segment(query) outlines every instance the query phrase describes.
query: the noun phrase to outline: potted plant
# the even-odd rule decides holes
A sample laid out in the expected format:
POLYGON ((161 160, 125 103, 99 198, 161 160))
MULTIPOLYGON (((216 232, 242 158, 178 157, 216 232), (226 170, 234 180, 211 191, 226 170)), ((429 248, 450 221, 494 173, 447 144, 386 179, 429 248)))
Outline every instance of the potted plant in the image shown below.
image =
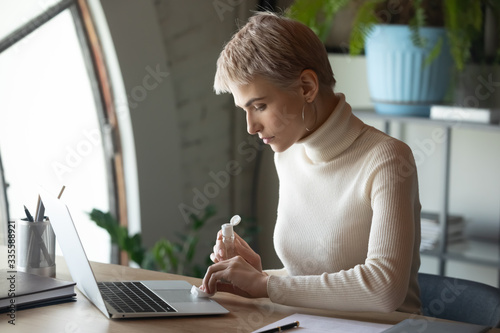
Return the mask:
MULTIPOLYGON (((454 46, 452 50, 458 69, 456 77, 452 82, 454 86, 452 100, 453 104, 466 107, 495 108, 500 108, 500 0, 480 0, 469 14, 469 10, 463 11, 461 7, 449 8, 449 11, 454 10, 460 13, 453 21, 449 21, 450 39, 454 46), (480 29, 471 29, 474 21, 474 26, 480 29)), ((456 6, 455 2, 450 3, 456 6)))
MULTIPOLYGON (((210 205, 206 207, 202 216, 191 215, 186 233, 179 235, 179 241, 171 241, 163 238, 157 241, 151 248, 147 249, 142 243, 142 238, 140 233, 129 235, 128 228, 120 225, 116 219, 108 212, 103 212, 97 209, 93 209, 89 214, 90 219, 96 223, 96 225, 106 230, 110 236, 112 244, 118 246, 119 251, 125 251, 131 261, 135 262, 141 268, 197 277, 199 278, 203 277, 206 267, 199 264, 193 263, 193 261, 200 236, 203 228, 211 218, 215 215, 216 211, 214 207, 210 205)), ((211 262, 208 256, 205 261, 206 266, 211 262)))
MULTIPOLYGON (((474 51, 483 40, 486 12, 495 19, 500 16, 500 4, 493 0, 344 0, 296 0, 287 11, 287 15, 310 26, 324 42, 328 39, 333 24, 345 10, 349 10, 354 13, 348 44, 349 54, 356 55, 365 51, 367 60, 368 82, 371 96, 377 112, 388 114, 398 114, 428 116, 431 104, 442 102, 445 97, 453 71, 462 71, 465 64, 474 59, 474 51)), ((493 35, 497 40, 495 55, 496 61, 500 60, 498 27, 493 35)))

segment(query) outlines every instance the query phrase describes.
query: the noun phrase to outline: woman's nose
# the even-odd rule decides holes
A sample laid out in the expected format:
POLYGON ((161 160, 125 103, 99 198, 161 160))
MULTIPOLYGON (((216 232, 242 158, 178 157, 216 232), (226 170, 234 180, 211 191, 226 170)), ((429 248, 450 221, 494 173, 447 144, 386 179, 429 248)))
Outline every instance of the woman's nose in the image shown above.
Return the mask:
POLYGON ((247 125, 247 132, 252 135, 257 134, 261 129, 259 124, 255 116, 250 113, 252 112, 248 112, 246 117, 247 125))

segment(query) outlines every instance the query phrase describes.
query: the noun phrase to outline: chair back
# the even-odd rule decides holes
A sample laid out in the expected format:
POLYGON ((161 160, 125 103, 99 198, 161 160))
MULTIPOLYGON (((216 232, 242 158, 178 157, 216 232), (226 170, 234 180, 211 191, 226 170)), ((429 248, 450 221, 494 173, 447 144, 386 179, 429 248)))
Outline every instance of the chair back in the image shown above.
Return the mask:
POLYGON ((500 289, 479 282, 424 273, 419 273, 418 276, 423 315, 438 318, 463 322, 494 327, 500 327, 500 289))

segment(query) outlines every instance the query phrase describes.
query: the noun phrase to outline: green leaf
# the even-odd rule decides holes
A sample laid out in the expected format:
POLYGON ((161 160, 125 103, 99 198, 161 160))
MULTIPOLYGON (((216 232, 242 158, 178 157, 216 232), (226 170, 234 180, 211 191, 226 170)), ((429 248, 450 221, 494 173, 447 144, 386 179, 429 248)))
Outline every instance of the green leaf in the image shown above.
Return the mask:
POLYGON ((473 42, 482 38, 482 26, 483 18, 482 7, 483 1, 471 0, 445 0, 444 5, 444 16, 445 26, 450 46, 450 50, 456 66, 459 71, 463 70, 464 66, 471 58, 471 50, 473 42))
POLYGON ((303 23, 312 29, 323 43, 324 43, 329 36, 335 15, 351 1, 349 0, 297 0, 286 10, 285 15, 288 17, 303 23))
POLYGON ((113 244, 118 244, 118 236, 119 224, 117 220, 109 213, 105 213, 97 209, 93 209, 89 214, 90 219, 96 223, 100 227, 106 230, 110 236, 113 244))
POLYGON ((186 255, 186 260, 189 264, 191 262, 194 256, 195 251, 197 243, 198 243, 198 237, 190 237, 188 243, 188 249, 186 255))
POLYGON ((173 245, 169 240, 161 239, 155 243, 154 247, 153 247, 152 251, 156 265, 163 271, 169 271, 177 268, 177 260, 175 257, 173 245))
POLYGON ((411 38, 412 42, 415 46, 423 48, 427 41, 420 34, 420 28, 426 25, 426 21, 425 12, 424 8, 421 5, 421 0, 415 0, 415 14, 413 18, 409 21, 409 26, 411 33, 411 38))
POLYGON ((206 206, 203 217, 203 220, 206 221, 210 218, 214 216, 216 213, 216 211, 215 206, 211 205, 207 205, 209 206, 206 206))
POLYGON ((198 220, 193 221, 193 229, 196 230, 197 230, 204 226, 205 222, 205 220, 198 219, 198 220))
POLYGON ((443 38, 439 38, 431 50, 424 62, 424 67, 430 66, 433 61, 438 57, 442 49, 443 42, 443 38))
POLYGON ((385 0, 368 0, 360 7, 355 17, 354 22, 353 28, 351 32, 350 39, 349 51, 351 55, 358 55, 362 53, 364 49, 366 37, 371 33, 375 24, 378 23, 377 17, 375 15, 375 9, 377 5, 378 5, 385 0))
POLYGON ((190 217, 191 222, 196 225, 200 223, 203 223, 203 220, 194 214, 191 214, 190 217))
POLYGON ((144 259, 143 260, 141 266, 141 268, 152 270, 158 270, 158 268, 155 263, 152 252, 147 252, 144 259))

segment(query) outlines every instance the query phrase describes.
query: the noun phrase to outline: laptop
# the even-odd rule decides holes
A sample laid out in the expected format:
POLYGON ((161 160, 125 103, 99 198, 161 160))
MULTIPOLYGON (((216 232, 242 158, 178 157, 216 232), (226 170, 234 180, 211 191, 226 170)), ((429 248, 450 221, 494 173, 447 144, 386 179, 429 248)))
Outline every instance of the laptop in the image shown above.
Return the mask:
POLYGON ((181 316, 211 315, 224 314, 230 312, 211 298, 199 298, 191 294, 192 285, 186 281, 176 280, 126 281, 97 282, 75 227, 70 213, 66 205, 59 199, 40 187, 40 196, 45 208, 45 213, 48 217, 54 230, 57 241, 61 249, 73 280, 77 283, 77 287, 106 317, 115 319, 124 318, 181 316))

